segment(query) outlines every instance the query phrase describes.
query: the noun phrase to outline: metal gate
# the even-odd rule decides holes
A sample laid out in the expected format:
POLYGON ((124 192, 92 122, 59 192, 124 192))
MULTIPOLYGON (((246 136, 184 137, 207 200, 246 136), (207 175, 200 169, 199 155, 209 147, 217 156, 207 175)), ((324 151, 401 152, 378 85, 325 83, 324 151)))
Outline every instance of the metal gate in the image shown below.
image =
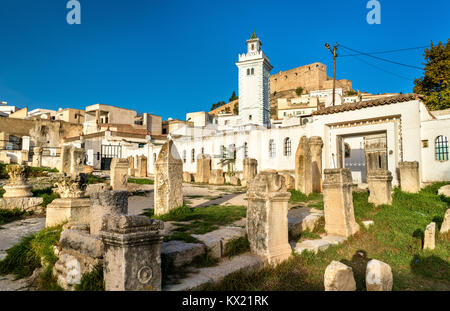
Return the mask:
POLYGON ((110 170, 110 166, 112 158, 121 158, 122 156, 122 146, 118 145, 102 145, 101 148, 101 170, 110 170))
POLYGON ((364 139, 367 169, 367 171, 374 169, 388 169, 387 143, 387 137, 386 133, 379 134, 366 136, 365 135, 364 139))

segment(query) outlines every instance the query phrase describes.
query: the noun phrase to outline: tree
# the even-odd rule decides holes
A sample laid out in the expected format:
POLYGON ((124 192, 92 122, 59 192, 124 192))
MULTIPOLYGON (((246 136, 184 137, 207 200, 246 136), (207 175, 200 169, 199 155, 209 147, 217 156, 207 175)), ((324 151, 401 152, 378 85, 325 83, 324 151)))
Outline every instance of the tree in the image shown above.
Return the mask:
POLYGON ((239 103, 236 103, 233 108, 233 113, 236 115, 240 114, 239 113, 239 103))
POLYGON ((296 90, 296 94, 299 96, 302 95, 304 89, 302 87, 298 87, 296 90))
POLYGON ((424 76, 414 81, 414 93, 426 95, 425 103, 430 110, 438 110, 450 108, 450 40, 448 38, 446 45, 439 42, 436 46, 431 41, 431 47, 425 49, 424 57, 426 61, 424 71, 425 69, 424 76))
POLYGON ((235 91, 233 91, 232 95, 229 100, 229 102, 233 101, 237 99, 238 99, 238 95, 237 97, 235 91))

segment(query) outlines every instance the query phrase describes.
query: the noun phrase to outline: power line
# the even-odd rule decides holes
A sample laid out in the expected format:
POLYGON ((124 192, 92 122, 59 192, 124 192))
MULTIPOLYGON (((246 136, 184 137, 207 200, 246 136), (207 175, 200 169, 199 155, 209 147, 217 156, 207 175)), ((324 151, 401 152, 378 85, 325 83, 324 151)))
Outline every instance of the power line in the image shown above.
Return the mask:
POLYGON ((376 65, 370 63, 366 61, 361 59, 360 57, 354 56, 355 58, 356 59, 362 62, 379 70, 405 80, 410 81, 413 79, 409 78, 399 75, 395 73, 384 69, 376 65))
POLYGON ((339 46, 340 46, 348 50, 367 56, 380 60, 391 63, 399 65, 416 69, 422 70, 424 69, 416 66, 414 66, 405 64, 393 61, 383 58, 375 56, 356 50, 346 47, 340 44, 339 46))
MULTIPOLYGON (((398 49, 395 50, 383 51, 376 52, 364 53, 368 55, 379 54, 393 53, 398 52, 410 50, 421 49, 429 47, 430 46, 419 46, 421 47, 417 47, 398 49)), ((338 57, 356 56, 365 54, 363 53, 357 53, 359 54, 353 54, 341 55, 338 57)))

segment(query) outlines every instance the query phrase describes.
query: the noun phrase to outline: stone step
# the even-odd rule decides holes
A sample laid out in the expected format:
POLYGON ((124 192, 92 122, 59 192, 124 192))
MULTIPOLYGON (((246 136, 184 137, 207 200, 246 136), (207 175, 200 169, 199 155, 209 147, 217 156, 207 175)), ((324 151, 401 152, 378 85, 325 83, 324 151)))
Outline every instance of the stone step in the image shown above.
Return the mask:
POLYGON ((313 231, 320 218, 324 216, 323 211, 313 209, 305 207, 306 208, 293 208, 288 211, 288 223, 289 237, 294 238, 298 237, 301 233, 307 230, 313 231))
POLYGON ((246 232, 245 228, 228 226, 202 235, 192 234, 192 236, 202 242, 210 253, 211 258, 220 258, 226 255, 225 254, 226 246, 235 239, 246 236, 246 232))
POLYGON ((323 235, 321 239, 313 240, 307 240, 300 242, 291 242, 290 244, 292 248, 297 254, 301 254, 304 251, 310 251, 316 254, 320 251, 324 251, 331 245, 337 245, 343 243, 346 239, 343 237, 339 236, 327 235, 323 235))
POLYGON ((198 270, 198 273, 189 275, 187 278, 179 280, 179 284, 173 284, 165 286, 162 290, 165 291, 177 291, 198 290, 203 286, 209 284, 213 285, 216 284, 222 280, 228 275, 236 272, 243 271, 250 273, 261 270, 265 266, 266 262, 263 258, 248 252, 234 257, 230 259, 226 258, 223 259, 218 266, 212 267, 202 268, 198 270))
POLYGON ((161 250, 161 256, 164 256, 166 260, 172 261, 173 265, 176 267, 180 267, 185 265, 191 263, 194 258, 200 255, 204 255, 206 251, 205 245, 200 243, 187 243, 182 241, 174 240, 175 241, 163 242, 161 250))

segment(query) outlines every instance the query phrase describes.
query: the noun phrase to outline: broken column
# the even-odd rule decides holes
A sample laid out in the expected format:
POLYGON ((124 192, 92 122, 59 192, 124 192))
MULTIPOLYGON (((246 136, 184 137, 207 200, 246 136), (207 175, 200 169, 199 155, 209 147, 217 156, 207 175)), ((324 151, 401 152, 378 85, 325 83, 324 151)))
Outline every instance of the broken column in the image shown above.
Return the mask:
POLYGON ((444 218, 444 219, 441 226, 440 233, 443 234, 444 234, 450 231, 450 207, 446 212, 444 218))
POLYGON ((355 222, 352 193, 352 184, 353 186, 351 171, 348 169, 339 168, 341 169, 325 169, 325 179, 323 185, 324 215, 325 213, 325 230, 327 234, 347 237, 353 235, 359 230, 359 225, 355 222))
POLYGON ((37 147, 33 148, 32 166, 35 167, 41 167, 42 165, 42 148, 40 147, 37 147))
POLYGON ((309 141, 307 137, 303 136, 300 140, 296 153, 295 158, 295 189, 307 195, 311 194, 313 190, 312 169, 312 161, 311 154, 308 142, 309 141))
POLYGON ((374 169, 369 171, 367 178, 369 189, 370 195, 367 202, 377 205, 392 205, 392 182, 393 178, 391 173, 389 170, 381 169, 374 169))
POLYGON ((424 244, 423 249, 435 250, 435 240, 436 224, 435 222, 431 222, 429 225, 428 224, 424 233, 424 244))
POLYGON ((138 177, 147 177, 147 157, 143 155, 139 155, 137 159, 137 171, 135 171, 135 176, 138 177))
POLYGON ((59 168, 58 168, 60 173, 66 174, 70 174, 71 161, 71 157, 70 153, 71 147, 69 146, 63 146, 62 148, 61 146, 60 161, 59 168))
POLYGON ((367 264, 365 281, 366 279, 366 287, 367 291, 391 291, 393 284, 393 276, 391 267, 387 264, 381 261, 375 259, 371 259, 367 264))
POLYGON ((289 258, 291 254, 292 250, 288 242, 288 220, 287 216, 288 208, 288 202, 291 194, 286 189, 284 178, 279 174, 271 172, 260 172, 255 178, 251 184, 247 192, 248 205, 247 214, 247 229, 248 239, 250 243, 251 252, 264 257, 268 260, 269 264, 277 264, 289 258))
POLYGON ((105 191, 92 193, 90 197, 91 206, 90 215, 90 234, 95 235, 99 233, 101 229, 102 225, 102 217, 107 214, 114 215, 114 216, 127 214, 128 210, 128 191, 119 191, 107 190, 105 191))
POLYGON ((121 159, 115 158, 111 160, 110 171, 110 186, 111 184, 113 190, 122 191, 127 191, 128 175, 129 163, 127 159, 121 159))
POLYGON ((134 158, 133 156, 130 156, 126 159, 128 159, 128 166, 129 164, 128 170, 128 174, 129 176, 133 176, 135 175, 134 158))
POLYGON ((3 198, 21 198, 32 197, 33 195, 31 191, 32 187, 26 183, 26 167, 22 165, 9 165, 5 167, 9 177, 9 183, 3 187, 6 192, 3 194, 3 198))
POLYGON ((84 173, 84 167, 85 153, 84 149, 80 148, 72 147, 70 150, 70 175, 71 173, 74 177, 75 176, 79 174, 84 173))
POLYGON ((354 278, 353 269, 350 267, 340 262, 336 261, 332 261, 327 267, 324 274, 324 283, 325 291, 356 291, 356 283, 354 278))
POLYGON ((291 190, 295 189, 295 178, 289 173, 281 173, 281 175, 285 178, 285 182, 287 190, 291 190))
POLYGON ((85 193, 88 177, 86 174, 81 174, 74 176, 68 176, 64 174, 59 177, 57 184, 55 184, 57 188, 56 192, 61 196, 53 201, 47 206, 46 213, 46 218, 45 227, 51 227, 61 224, 66 221, 79 224, 88 225, 90 222, 90 202, 89 198, 85 198, 85 193))
POLYGON ((209 183, 213 185, 221 185, 225 184, 225 182, 224 173, 222 169, 213 169, 212 171, 211 169, 211 174, 210 178, 209 183))
POLYGON ((208 183, 210 178, 211 170, 211 157, 208 155, 204 154, 200 154, 197 158, 196 168, 195 181, 197 183, 208 183))
POLYGON ((250 184, 256 176, 257 174, 257 168, 258 164, 256 159, 246 158, 243 161, 243 171, 242 186, 247 187, 249 187, 250 184))
POLYGON ((401 191, 412 193, 416 193, 420 191, 420 185, 419 164, 416 160, 413 162, 399 162, 400 180, 401 191))
POLYGON ((312 174, 312 191, 318 193, 322 193, 322 152, 323 142, 321 137, 317 136, 314 136, 309 139, 309 146, 311 154, 312 174))
POLYGON ((172 140, 170 140, 162 147, 155 165, 154 199, 154 207, 155 215, 163 215, 183 205, 182 181, 183 179, 183 163, 178 154, 172 140))
POLYGON ((102 229, 100 233, 105 248, 104 257, 104 269, 105 291, 160 291, 162 286, 161 281, 161 260, 160 256, 163 237, 161 231, 163 228, 163 222, 158 220, 151 219, 145 216, 105 215, 103 219, 102 229))

